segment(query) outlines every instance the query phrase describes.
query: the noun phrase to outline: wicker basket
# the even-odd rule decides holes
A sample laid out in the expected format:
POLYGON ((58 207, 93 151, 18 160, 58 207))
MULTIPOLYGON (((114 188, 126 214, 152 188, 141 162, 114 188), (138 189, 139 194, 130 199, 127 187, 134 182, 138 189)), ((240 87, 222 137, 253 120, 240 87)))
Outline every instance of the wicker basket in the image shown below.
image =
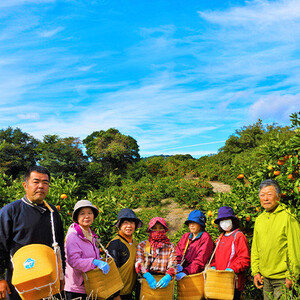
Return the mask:
POLYGON ((101 270, 97 268, 88 272, 84 273, 84 283, 87 295, 93 299, 99 299, 103 300, 108 298, 115 293, 120 290, 124 287, 119 271, 112 257, 108 257, 107 262, 110 268, 109 272, 105 275, 101 270))
MULTIPOLYGON (((167 287, 163 288, 158 288, 154 290, 150 288, 149 284, 147 283, 146 279, 143 278, 141 284, 140 300, 171 300, 173 299, 174 289, 174 280, 171 280, 167 287)), ((153 276, 158 283, 160 279, 164 277, 164 275, 153 275, 153 276)))
POLYGON ((235 280, 235 273, 230 271, 225 271, 209 269, 204 272, 204 294, 206 299, 232 300, 234 298, 235 280))
POLYGON ((204 282, 203 273, 198 273, 196 274, 188 275, 182 278, 177 284, 177 299, 180 300, 197 300, 204 299, 204 282))

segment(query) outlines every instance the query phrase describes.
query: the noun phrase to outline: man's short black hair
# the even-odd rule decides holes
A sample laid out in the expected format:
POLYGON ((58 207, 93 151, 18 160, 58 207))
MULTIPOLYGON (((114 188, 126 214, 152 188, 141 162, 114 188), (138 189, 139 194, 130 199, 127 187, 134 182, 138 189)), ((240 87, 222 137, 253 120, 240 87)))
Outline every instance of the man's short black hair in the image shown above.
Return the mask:
POLYGON ((49 179, 49 183, 50 181, 50 172, 45 167, 41 166, 34 165, 34 166, 29 167, 25 173, 24 176, 24 181, 27 182, 30 177, 31 173, 34 172, 35 172, 43 174, 47 174, 49 179))

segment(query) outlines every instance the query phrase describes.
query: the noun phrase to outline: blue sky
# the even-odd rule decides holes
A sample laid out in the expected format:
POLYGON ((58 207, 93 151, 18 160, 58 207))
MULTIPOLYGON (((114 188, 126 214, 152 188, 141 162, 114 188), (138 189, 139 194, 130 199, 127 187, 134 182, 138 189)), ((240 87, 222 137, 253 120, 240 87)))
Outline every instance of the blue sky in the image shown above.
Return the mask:
POLYGON ((83 139, 94 131, 113 127, 137 139, 141 156, 165 154, 189 153, 195 157, 216 152, 236 129, 254 123, 260 118, 266 123, 276 122, 280 125, 289 125, 289 114, 300 110, 300 4, 298 0, 267 1, 171 0, 25 0, 0 0, 0 128, 17 127, 39 139, 48 134, 57 134, 61 137, 75 136, 83 139))

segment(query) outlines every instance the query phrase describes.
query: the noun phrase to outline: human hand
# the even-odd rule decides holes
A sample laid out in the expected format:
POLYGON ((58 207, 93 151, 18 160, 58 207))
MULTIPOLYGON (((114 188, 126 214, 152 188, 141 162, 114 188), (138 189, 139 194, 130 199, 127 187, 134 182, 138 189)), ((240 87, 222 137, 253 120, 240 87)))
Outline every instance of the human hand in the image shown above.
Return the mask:
POLYGON ((177 273, 181 272, 183 269, 183 267, 179 264, 177 264, 177 273))
POLYGON ((11 294, 9 286, 6 280, 0 280, 0 299, 6 299, 6 291, 9 294, 11 294))
POLYGON ((157 287, 160 288, 164 288, 168 285, 172 278, 169 274, 167 274, 162 278, 161 279, 157 284, 157 287))
POLYGON ((109 267, 108 263, 105 262, 101 260, 94 259, 93 262, 93 264, 99 268, 101 270, 102 270, 103 273, 106 274, 108 273, 110 268, 109 267))
POLYGON ((157 283, 154 277, 148 272, 147 272, 142 276, 145 278, 149 285, 151 289, 156 289, 157 285, 157 283))
POLYGON ((187 275, 183 272, 179 272, 181 273, 177 273, 176 276, 176 280, 178 281, 182 279, 182 278, 186 276, 187 275))
POLYGON ((258 275, 257 273, 254 277, 254 283, 257 288, 260 289, 263 287, 263 276, 260 276, 262 275, 258 273, 258 275))
POLYGON ((235 272, 231 269, 231 268, 226 268, 225 271, 235 272))
POLYGON ((286 278, 285 281, 286 286, 289 290, 290 289, 292 285, 292 281, 290 279, 286 278))

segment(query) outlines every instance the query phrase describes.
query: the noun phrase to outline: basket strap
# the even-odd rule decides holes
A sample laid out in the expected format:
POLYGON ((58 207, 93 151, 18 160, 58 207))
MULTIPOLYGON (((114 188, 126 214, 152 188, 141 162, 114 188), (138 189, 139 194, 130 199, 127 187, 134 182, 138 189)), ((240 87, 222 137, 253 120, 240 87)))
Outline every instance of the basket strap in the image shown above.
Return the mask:
POLYGON ((219 237, 215 248, 212 254, 208 264, 205 266, 205 270, 206 269, 209 267, 214 256, 217 248, 223 235, 223 232, 219 237))

